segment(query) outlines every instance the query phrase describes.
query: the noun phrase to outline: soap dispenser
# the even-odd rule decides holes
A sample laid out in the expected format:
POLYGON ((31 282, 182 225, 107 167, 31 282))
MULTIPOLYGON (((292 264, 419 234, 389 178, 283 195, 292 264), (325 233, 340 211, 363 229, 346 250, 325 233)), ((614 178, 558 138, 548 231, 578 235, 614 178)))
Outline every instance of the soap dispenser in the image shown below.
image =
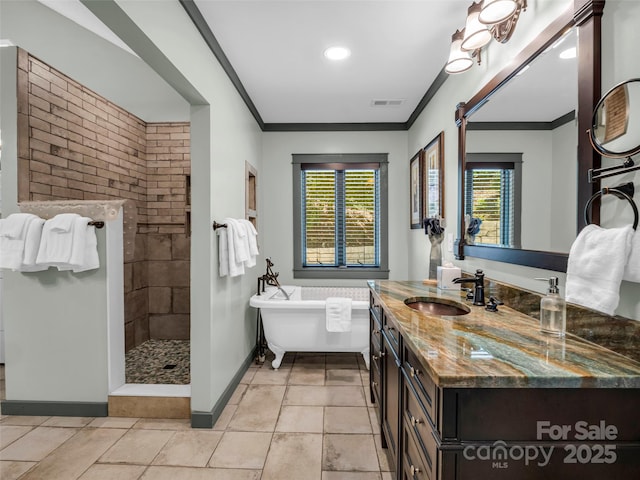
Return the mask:
POLYGON ((566 325, 566 304, 564 299, 559 296, 558 277, 552 277, 550 278, 540 278, 536 280, 544 280, 549 282, 547 295, 541 299, 540 308, 540 328, 541 332, 550 335, 561 337, 565 335, 566 325))

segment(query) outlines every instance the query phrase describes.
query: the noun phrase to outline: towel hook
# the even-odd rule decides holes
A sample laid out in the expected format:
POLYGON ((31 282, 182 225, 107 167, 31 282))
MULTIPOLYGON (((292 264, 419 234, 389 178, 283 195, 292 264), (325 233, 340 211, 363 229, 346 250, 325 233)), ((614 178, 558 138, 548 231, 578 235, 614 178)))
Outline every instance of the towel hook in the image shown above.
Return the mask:
MULTIPOLYGON (((606 194, 612 194, 621 199, 627 200, 630 204, 634 213, 634 218, 633 229, 636 230, 638 225, 639 215, 638 209, 632 198, 633 190, 631 190, 631 195, 622 190, 622 187, 626 187, 626 185, 622 185, 617 187, 606 187, 595 193, 588 201, 585 207, 584 215, 586 224, 590 224, 591 210, 591 206, 594 200, 606 194)), ((630 187, 634 187, 632 183, 630 187)))

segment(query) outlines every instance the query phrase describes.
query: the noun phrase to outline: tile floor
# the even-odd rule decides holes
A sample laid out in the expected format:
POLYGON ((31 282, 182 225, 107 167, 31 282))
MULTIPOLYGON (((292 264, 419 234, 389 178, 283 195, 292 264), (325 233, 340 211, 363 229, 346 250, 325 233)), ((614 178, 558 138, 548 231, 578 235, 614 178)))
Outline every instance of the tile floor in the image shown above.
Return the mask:
POLYGON ((130 418, 36 417, 0 416, 0 479, 5 480, 130 480, 139 479, 150 480, 392 480, 386 450, 381 448, 375 412, 368 400, 368 373, 359 354, 286 354, 279 371, 272 370, 269 363, 250 367, 213 429, 191 429, 189 420, 162 420, 130 418))

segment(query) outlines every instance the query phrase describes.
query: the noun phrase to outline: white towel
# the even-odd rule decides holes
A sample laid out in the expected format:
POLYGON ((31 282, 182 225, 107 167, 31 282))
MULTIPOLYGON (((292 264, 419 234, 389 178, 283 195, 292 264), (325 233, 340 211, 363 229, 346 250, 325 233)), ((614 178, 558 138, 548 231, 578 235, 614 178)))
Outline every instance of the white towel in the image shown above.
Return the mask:
POLYGON ((245 274, 244 267, 244 261, 237 261, 236 249, 238 242, 235 238, 240 238, 240 235, 236 233, 238 222, 234 219, 225 217, 224 222, 227 226, 227 236, 228 258, 229 275, 233 277, 245 274))
POLYGON ((640 232, 635 231, 632 235, 630 254, 624 271, 623 280, 631 282, 640 283, 640 232))
POLYGON ((99 268, 99 258, 97 250, 97 239, 94 226, 89 226, 90 218, 84 217, 75 219, 73 227, 73 240, 71 254, 69 262, 69 267, 74 273, 78 273, 99 268))
POLYGON ((0 219, 0 237, 4 237, 12 239, 23 239, 29 222, 33 219, 38 217, 32 214, 18 213, 16 214, 10 214, 6 219, 0 219))
POLYGON ((36 260, 39 249, 43 227, 45 222, 42 218, 37 217, 32 219, 27 228, 24 245, 24 251, 22 263, 18 270, 22 272, 34 272, 47 270, 48 266, 36 264, 36 260))
POLYGON ((57 232, 70 232, 73 227, 75 222, 79 216, 78 214, 66 213, 68 214, 59 214, 53 217, 50 221, 50 230, 57 232))
POLYGON ((250 268, 256 265, 256 257, 259 253, 257 243, 257 232, 255 228, 249 220, 243 219, 238 220, 244 227, 246 231, 248 243, 248 248, 249 258, 245 262, 245 266, 250 268))
POLYGON ((335 297, 328 297, 326 300, 326 328, 328 332, 351 332, 351 310, 352 298, 335 297))
POLYGON ((95 233, 95 227, 87 225, 92 219, 74 214, 62 214, 66 218, 59 223, 56 219, 59 215, 45 222, 42 232, 42 236, 36 262, 40 266, 55 266, 59 271, 71 270, 77 273, 99 268, 99 260, 97 250, 97 241, 95 233), (69 231, 64 231, 65 223, 68 219, 68 215, 73 215, 73 220, 69 231))
POLYGON ((3 232, 0 235, 0 268, 5 268, 18 271, 23 263, 27 233, 29 229, 29 225, 35 220, 40 220, 37 216, 30 214, 12 214, 5 219, 0 219, 0 230, 3 232))
POLYGON ((218 228, 216 232, 218 236, 218 249, 219 253, 218 257, 219 261, 219 274, 221 278, 229 274, 229 257, 228 240, 228 236, 227 232, 225 228, 218 228))
POLYGON ((247 229, 244 223, 239 219, 229 219, 233 225, 232 231, 233 235, 235 255, 235 259, 237 263, 242 263, 247 262, 250 258, 249 241, 247 229))
POLYGON ((257 243, 257 237, 258 233, 255 227, 251 221, 242 218, 241 222, 243 222, 247 228, 248 233, 249 243, 250 255, 255 256, 259 255, 259 251, 257 243))
MULTIPOLYGON (((57 266, 59 270, 64 269, 69 269, 69 261, 71 257, 73 242, 73 229, 66 231, 60 229, 55 225, 61 225, 56 220, 57 216, 46 221, 43 227, 41 240, 36 262, 37 264, 45 266, 57 266)), ((82 218, 76 214, 72 214, 77 218, 82 218)))
POLYGON ((567 301, 612 315, 619 304, 619 289, 626 263, 630 252, 633 230, 630 225, 618 228, 604 229, 596 225, 587 225, 580 233, 572 245, 569 255, 567 271, 566 296, 567 301))

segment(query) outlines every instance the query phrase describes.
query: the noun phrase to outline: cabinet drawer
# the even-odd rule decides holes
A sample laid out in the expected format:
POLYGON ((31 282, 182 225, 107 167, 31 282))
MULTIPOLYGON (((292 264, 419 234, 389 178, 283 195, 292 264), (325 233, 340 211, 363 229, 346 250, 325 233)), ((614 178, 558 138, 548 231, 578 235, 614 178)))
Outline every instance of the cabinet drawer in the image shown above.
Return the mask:
POLYGON ((383 328, 385 333, 389 340, 390 345, 393 349, 396 356, 400 358, 400 333, 397 327, 390 317, 385 314, 383 316, 383 328))
POLYGON ((414 436, 417 444, 426 462, 425 466, 429 468, 431 472, 435 471, 438 452, 437 449, 437 444, 433 434, 435 428, 429 419, 411 384, 405 381, 404 386, 403 404, 405 428, 408 428, 414 436))
POLYGON ((431 421, 438 428, 437 411, 437 387, 427 372, 423 368, 415 354, 409 348, 404 348, 404 356, 403 369, 409 382, 417 395, 418 399, 423 406, 431 421))
POLYGON ((410 428, 405 422, 403 430, 403 444, 402 467, 402 476, 403 480, 430 480, 433 478, 432 471, 429 467, 421 454, 416 442, 415 438, 410 428))

